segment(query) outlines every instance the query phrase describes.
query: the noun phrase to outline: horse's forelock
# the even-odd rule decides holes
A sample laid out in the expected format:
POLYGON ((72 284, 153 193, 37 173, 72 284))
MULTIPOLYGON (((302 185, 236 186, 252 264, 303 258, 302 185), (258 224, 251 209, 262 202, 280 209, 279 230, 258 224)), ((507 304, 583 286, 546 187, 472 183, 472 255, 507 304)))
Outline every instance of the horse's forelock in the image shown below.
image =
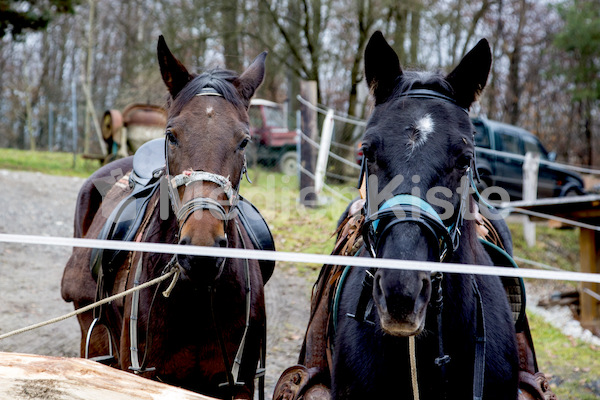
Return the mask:
POLYGON ((454 93, 453 89, 441 72, 417 71, 405 71, 401 76, 400 80, 393 93, 393 97, 401 96, 401 94, 413 89, 428 89, 433 90, 453 98, 454 93))
POLYGON ((233 83, 239 77, 233 71, 222 69, 215 69, 196 76, 180 91, 174 99, 169 97, 167 101, 167 106, 171 115, 176 115, 180 113, 184 106, 190 102, 203 88, 212 88, 218 93, 222 95, 225 100, 231 103, 237 108, 245 108, 239 94, 233 83))

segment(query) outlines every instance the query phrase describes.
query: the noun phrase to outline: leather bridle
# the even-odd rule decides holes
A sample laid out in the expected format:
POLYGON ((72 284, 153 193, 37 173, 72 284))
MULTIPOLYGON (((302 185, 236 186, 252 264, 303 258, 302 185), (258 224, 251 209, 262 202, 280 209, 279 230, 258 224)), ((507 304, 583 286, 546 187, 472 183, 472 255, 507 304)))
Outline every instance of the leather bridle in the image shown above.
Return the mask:
POLYGON ((418 224, 424 231, 430 240, 434 243, 437 250, 437 258, 442 262, 451 259, 452 255, 459 245, 462 225, 469 202, 469 191, 472 181, 472 167, 468 167, 465 175, 467 184, 461 187, 461 195, 458 207, 458 212, 453 223, 447 226, 431 205, 421 198, 410 194, 398 194, 384 202, 376 211, 372 211, 369 198, 368 168, 366 158, 363 158, 361 177, 359 187, 365 182, 366 188, 366 196, 364 208, 365 220, 363 228, 363 239, 371 257, 376 258, 382 242, 394 226, 403 222, 410 222, 418 224))
MULTIPOLYGON (((169 196, 171 200, 171 205, 178 221, 179 229, 178 238, 180 238, 183 225, 195 211, 209 210, 213 216, 223 221, 224 231, 226 231, 226 225, 235 216, 234 212, 237 206, 239 199, 239 186, 244 175, 247 177, 247 164, 245 154, 243 164, 238 183, 234 188, 229 178, 221 175, 206 171, 198 170, 187 170, 182 173, 172 177, 169 170, 168 141, 165 140, 166 169, 167 173, 169 196), (179 187, 186 186, 195 182, 208 182, 216 184, 222 190, 226 197, 226 202, 216 200, 210 197, 195 197, 182 204, 178 191, 179 187), (227 211, 224 206, 228 207, 227 211)), ((203 88, 196 96, 223 96, 212 88, 203 88)))
MULTIPOLYGON (((473 174, 476 169, 474 159, 466 170, 461 182, 460 199, 456 216, 452 224, 446 225, 440 216, 429 203, 419 197, 404 193, 395 195, 373 211, 370 202, 368 161, 365 153, 363 157, 358 187, 361 191, 364 185, 365 201, 363 211, 365 217, 362 234, 365 246, 371 256, 376 259, 382 243, 395 225, 406 222, 418 224, 437 250, 437 257, 440 262, 449 261, 460 244, 461 230, 469 202, 470 189, 474 190, 476 196, 480 197, 473 179, 473 174)), ((473 392, 473 399, 481 400, 483 392, 483 383, 485 364, 485 352, 486 334, 482 298, 475 278, 471 275, 471 282, 476 302, 475 312, 476 334, 473 392)), ((450 356, 445 353, 443 344, 442 325, 443 295, 443 273, 431 271, 432 289, 430 304, 436 314, 438 337, 438 355, 433 362, 440 368, 442 384, 447 384, 446 364, 450 361, 450 356)), ((347 315, 360 321, 368 322, 369 307, 376 268, 372 268, 366 271, 355 315, 347 315)), ((413 89, 401 94, 400 97, 418 98, 442 100, 453 104, 468 115, 468 110, 458 105, 454 99, 435 91, 426 89, 413 89)))
MULTIPOLYGON (((206 210, 210 211, 213 216, 223 221, 224 231, 226 235, 228 221, 235 221, 235 230, 244 248, 248 248, 238 223, 235 219, 239 198, 239 188, 244 174, 250 183, 247 173, 247 161, 245 155, 237 186, 233 186, 229 178, 215 173, 199 170, 187 170, 173 177, 169 171, 168 143, 165 139, 166 175, 171 206, 176 217, 179 229, 177 236, 180 240, 182 227, 194 212, 206 210), (178 189, 182 186, 186 186, 195 182, 209 182, 217 185, 225 194, 226 200, 220 201, 210 197, 195 197, 182 204, 178 189)), ((244 259, 245 299, 245 328, 233 362, 230 362, 225 345, 219 322, 215 314, 214 304, 215 290, 214 282, 209 284, 210 306, 212 317, 223 359, 227 381, 220 386, 228 386, 231 392, 235 387, 244 385, 240 378, 242 374, 241 365, 242 359, 246 349, 246 340, 250 326, 252 290, 250 279, 249 259, 244 259)), ((202 89, 196 96, 223 96, 214 89, 206 87, 202 89)), ((226 258, 222 259, 217 276, 221 274, 225 264, 226 258)), ((258 379, 264 382, 264 372, 257 372, 258 379)), ((179 268, 176 254, 169 264, 173 263, 179 268)), ((264 358, 261 354, 260 364, 264 369, 264 358)), ((265 397, 262 392, 260 398, 265 397)))

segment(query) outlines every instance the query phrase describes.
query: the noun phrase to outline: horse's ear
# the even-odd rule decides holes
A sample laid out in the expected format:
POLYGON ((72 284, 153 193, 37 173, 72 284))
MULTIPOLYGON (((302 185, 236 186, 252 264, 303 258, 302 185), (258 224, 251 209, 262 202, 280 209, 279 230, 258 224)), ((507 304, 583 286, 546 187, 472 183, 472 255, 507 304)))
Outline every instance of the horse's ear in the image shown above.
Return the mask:
POLYGON ((184 65, 173 56, 166 43, 164 38, 161 34, 158 39, 157 52, 159 64, 163 80, 173 98, 178 94, 193 77, 189 73, 184 65))
POLYGON ((248 108, 250 100, 253 95, 264 79, 265 69, 265 60, 268 53, 265 51, 258 55, 252 63, 237 79, 233 81, 234 86, 236 87, 242 98, 247 109, 248 108))
POLYGON ((385 102, 390 96, 395 88, 398 77, 403 74, 398 57, 396 53, 387 42, 380 31, 376 31, 370 38, 365 50, 365 74, 368 85, 375 99, 375 104, 379 104, 385 102))
POLYGON ((486 39, 481 39, 473 49, 466 54, 459 64, 446 78, 454 90, 455 99, 460 106, 468 109, 478 97, 484 88, 486 84, 491 65, 492 59, 489 43, 486 39))

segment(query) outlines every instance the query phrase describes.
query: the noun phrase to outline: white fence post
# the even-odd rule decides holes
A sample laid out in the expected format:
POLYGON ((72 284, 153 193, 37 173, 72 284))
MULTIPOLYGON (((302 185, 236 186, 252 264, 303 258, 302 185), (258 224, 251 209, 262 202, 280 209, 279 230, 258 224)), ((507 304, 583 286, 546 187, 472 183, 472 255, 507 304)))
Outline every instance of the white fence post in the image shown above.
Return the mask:
MULTIPOLYGON (((540 156, 539 154, 535 154, 531 152, 527 152, 523 164, 523 189, 522 187, 523 200, 532 202, 536 200, 537 196, 538 176, 540 156)), ((529 217, 524 217, 523 224, 524 234, 525 240, 528 246, 531 247, 535 246, 536 240, 536 233, 535 224, 531 221, 529 217)))
POLYGON ((318 197, 319 196, 323 187, 329 154, 334 123, 333 119, 334 113, 333 109, 329 109, 325 117, 322 128, 320 145, 317 159, 315 175, 316 176, 315 183, 315 191, 318 197))

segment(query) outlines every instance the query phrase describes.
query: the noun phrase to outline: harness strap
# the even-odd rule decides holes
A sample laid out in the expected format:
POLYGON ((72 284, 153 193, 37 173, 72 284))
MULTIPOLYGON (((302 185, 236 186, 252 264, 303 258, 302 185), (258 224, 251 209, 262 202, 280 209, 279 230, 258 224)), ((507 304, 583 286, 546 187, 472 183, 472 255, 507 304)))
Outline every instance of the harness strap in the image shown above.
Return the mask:
POLYGON ((229 358, 227 354, 227 350, 224 341, 221 329, 216 317, 214 303, 215 291, 215 287, 211 286, 208 289, 210 296, 210 305, 211 313, 221 352, 223 360, 227 382, 219 386, 227 386, 230 390, 230 398, 233 394, 233 389, 235 386, 235 381, 231 372, 229 358))
POLYGON ((219 202, 211 198, 205 197, 200 198, 195 198, 185 203, 177 212, 177 219, 179 223, 179 236, 181 236, 181 230, 184 224, 195 211, 209 210, 213 216, 223 221, 225 231, 227 222, 230 214, 223 208, 219 202))
POLYGON ((474 276, 472 276, 472 283, 476 301, 476 311, 475 309, 476 328, 475 358, 473 380, 473 400, 482 400, 483 396, 484 379, 485 371, 486 345, 486 332, 483 306, 481 294, 474 276))
MULTIPOLYGON (((240 375, 242 358, 245 348, 247 335, 250 325, 251 301, 251 292, 252 294, 248 259, 244 259, 245 281, 246 285, 245 289, 246 293, 245 327, 241 341, 234 359, 234 363, 232 369, 232 374, 236 379, 236 383, 240 382, 240 375)), ((235 220, 235 224, 238 235, 245 250, 247 247, 237 220, 235 220)))
POLYGON ((451 103, 457 106, 457 107, 468 115, 469 113, 468 109, 463 107, 458 104, 456 100, 437 91, 428 89, 411 89, 400 94, 399 97, 421 98, 428 99, 434 99, 446 101, 451 103))
MULTIPOLYGON (((220 326, 215 313, 214 298, 216 291, 215 287, 209 287, 211 312, 221 351, 226 374, 228 382, 218 385, 222 387, 227 385, 232 395, 235 387, 245 386, 245 383, 241 379, 243 357, 246 347, 246 340, 250 326, 251 310, 251 303, 252 291, 249 264, 249 260, 244 258, 245 288, 246 293, 245 322, 245 326, 243 334, 232 364, 230 362, 220 326)), ((266 347, 265 354, 261 354, 261 365, 263 369, 257 372, 256 377, 259 378, 259 385, 264 386, 265 373, 264 368, 264 357, 266 357, 266 347)), ((235 220, 236 231, 244 249, 248 248, 237 220, 235 220)), ((259 395, 260 399, 264 399, 264 393, 259 395)))
POLYGON ((432 297, 430 303, 431 306, 436 313, 438 340, 438 356, 434 361, 435 365, 440 368, 441 381, 444 386, 443 398, 446 398, 445 388, 447 387, 447 373, 446 364, 450 363, 451 357, 444 352, 442 321, 443 299, 443 290, 442 286, 443 274, 440 272, 432 272, 432 297))
MULTIPOLYGON (((132 300, 129 325, 130 343, 130 356, 131 366, 128 368, 137 374, 143 372, 139 362, 137 326, 139 303, 139 291, 137 291, 132 294, 132 300)), ((136 268, 133 287, 139 286, 143 265, 143 255, 140 255, 136 268)), ((153 370, 154 368, 148 369, 153 370)))

